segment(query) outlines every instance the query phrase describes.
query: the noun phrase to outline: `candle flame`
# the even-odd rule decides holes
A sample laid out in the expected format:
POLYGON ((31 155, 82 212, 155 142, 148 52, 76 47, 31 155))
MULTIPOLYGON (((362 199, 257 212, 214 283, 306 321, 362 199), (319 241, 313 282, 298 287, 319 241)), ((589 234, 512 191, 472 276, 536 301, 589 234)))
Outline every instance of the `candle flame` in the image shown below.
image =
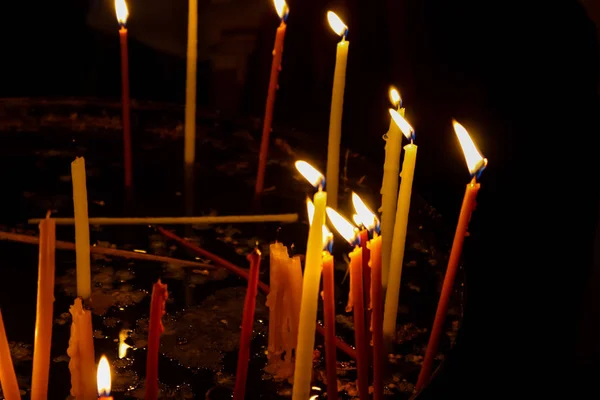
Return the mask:
MULTIPOLYGON (((323 224, 322 229, 323 244, 323 248, 329 247, 329 243, 333 240, 333 235, 332 233, 325 224, 323 224)), ((315 209, 314 204, 308 197, 307 199, 307 209, 309 221, 309 224, 312 225, 315 209)))
POLYGON ((487 165, 488 160, 482 156, 466 129, 459 123, 455 120, 453 120, 453 126, 461 147, 463 151, 468 168, 471 175, 475 175, 482 171, 487 165))
POLYGON ((129 13, 128 10, 127 4, 126 4, 125 0, 115 0, 114 5, 115 3, 115 8, 118 22, 122 25, 125 25, 127 21, 129 13))
POLYGON ((352 192, 352 200, 356 213, 353 218, 357 225, 363 225, 366 229, 371 230, 376 228, 379 222, 376 216, 365 204, 358 194, 352 192))
POLYGON ((414 130, 412 127, 404 117, 394 109, 389 109, 390 114, 392 118, 395 123, 400 129, 406 138, 410 140, 414 140, 415 136, 414 130))
POLYGON ((304 161, 296 161, 295 165, 297 169, 313 186, 317 187, 323 183, 324 177, 322 173, 321 173, 311 165, 304 161))
POLYGON ((98 392, 99 396, 109 396, 111 389, 111 376, 110 367, 107 358, 103 355, 100 360, 98 365, 97 374, 97 384, 98 392))
POLYGON ((326 212, 333 226, 340 234, 345 239, 352 244, 356 238, 357 228, 333 209, 327 206, 326 212))
POLYGON ((333 31, 340 36, 343 36, 345 39, 346 33, 347 35, 348 28, 344 23, 334 12, 328 10, 327 15, 328 21, 333 31))
POLYGON ((274 5, 278 15, 279 15, 280 19, 285 20, 289 12, 289 8, 285 0, 272 0, 274 1, 274 5))
POLYGON ((401 97, 398 91, 395 87, 391 86, 389 92, 389 97, 391 102, 394 107, 398 107, 401 103, 401 97))

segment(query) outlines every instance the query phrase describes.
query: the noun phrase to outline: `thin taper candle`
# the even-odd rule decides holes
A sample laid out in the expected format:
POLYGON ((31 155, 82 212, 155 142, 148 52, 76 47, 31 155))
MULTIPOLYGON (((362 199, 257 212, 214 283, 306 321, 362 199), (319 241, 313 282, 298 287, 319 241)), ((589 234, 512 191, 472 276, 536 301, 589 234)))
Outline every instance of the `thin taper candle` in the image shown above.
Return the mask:
POLYGON ((185 114, 184 128, 185 132, 184 145, 184 159, 186 171, 193 170, 195 159, 196 115, 197 74, 197 57, 198 35, 198 0, 189 0, 188 15, 187 59, 186 70, 186 91, 185 114))
POLYGON ((327 380, 327 398, 330 400, 337 400, 337 359, 336 355, 337 351, 335 343, 335 292, 334 269, 334 257, 327 251, 323 251, 323 304, 324 318, 325 340, 325 356, 327 380))
POLYGON ((2 388, 3 394, 6 400, 20 400, 21 398, 17 379, 15 373, 11 355, 10 353, 10 349, 4 326, 1 309, 0 311, 0 385, 2 388))
POLYGON ((71 163, 75 226, 76 262, 77 296, 85 300, 90 299, 91 293, 90 248, 87 193, 85 161, 83 157, 79 157, 71 163))

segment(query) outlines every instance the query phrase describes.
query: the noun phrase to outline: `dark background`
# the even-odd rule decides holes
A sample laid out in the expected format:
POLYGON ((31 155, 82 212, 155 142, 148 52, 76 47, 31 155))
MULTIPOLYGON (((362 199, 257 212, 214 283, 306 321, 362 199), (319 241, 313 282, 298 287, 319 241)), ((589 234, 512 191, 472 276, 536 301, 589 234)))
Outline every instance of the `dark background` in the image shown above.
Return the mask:
MULTIPOLYGON (((387 91, 391 83, 399 87, 420 147, 414 188, 445 215, 450 225, 456 221, 464 186, 470 179, 451 127, 451 118, 457 118, 469 131, 490 162, 483 176, 478 208, 471 224, 472 235, 465 249, 469 297, 463 336, 448 373, 433 394, 436 399, 472 391, 487 399, 519 389, 525 398, 530 394, 572 392, 586 387, 586 376, 598 373, 597 336, 579 337, 584 288, 589 281, 592 244, 597 218, 598 155, 598 37, 593 18, 598 22, 598 6, 589 1, 586 8, 578 1, 556 0, 543 2, 507 0, 502 2, 455 0, 339 1, 289 0, 290 12, 274 126, 327 134, 336 37, 326 24, 325 11, 332 9, 348 24, 350 45, 344 113, 343 143, 381 163, 383 159, 382 135, 389 125, 387 91)), ((54 97, 71 96, 120 98, 118 30, 111 0, 65 0, 56 2, 31 1, 1 6, 2 62, 0 66, 0 97, 54 97)), ((198 108, 221 111, 222 115, 262 117, 274 34, 279 21, 269 0, 200 0, 198 108)), ((137 0, 129 2, 131 96, 135 99, 183 103, 185 82, 186 1, 137 0)))

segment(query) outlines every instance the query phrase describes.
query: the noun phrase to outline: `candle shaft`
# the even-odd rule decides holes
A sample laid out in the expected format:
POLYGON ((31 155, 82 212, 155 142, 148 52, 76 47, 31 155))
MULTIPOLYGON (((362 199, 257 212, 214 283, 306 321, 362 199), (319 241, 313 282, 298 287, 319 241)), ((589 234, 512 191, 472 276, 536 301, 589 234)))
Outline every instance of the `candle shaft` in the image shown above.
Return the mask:
POLYGON ((248 364, 250 355, 250 347, 252 336, 256 303, 257 289, 259 270, 261 257, 260 256, 260 251, 256 250, 247 257, 250 262, 250 276, 248 283, 244 306, 242 326, 236 373, 236 379, 233 397, 234 400, 244 400, 246 388, 248 364))
POLYGON ((146 378, 145 385, 145 400, 154 400, 158 399, 158 355, 160 344, 160 336, 164 330, 162 322, 162 317, 165 313, 165 303, 168 297, 167 285, 161 283, 160 279, 153 285, 149 326, 149 332, 147 350, 146 378))
POLYGON ((383 240, 383 235, 373 238, 369 243, 370 254, 371 284, 372 325, 373 361, 373 385, 374 389, 373 400, 383 400, 383 390, 384 358, 383 335, 382 329, 383 319, 382 275, 382 261, 381 252, 383 240))
POLYGON ((21 398, 17 380, 15 373, 7 337, 3 321, 1 310, 0 311, 0 385, 2 388, 3 394, 6 400, 20 400, 21 398))
POLYGON ((462 250, 470 219, 473 211, 476 205, 476 197, 481 185, 473 181, 467 185, 456 230, 439 301, 424 360, 419 375, 416 387, 416 391, 422 389, 428 382, 431 375, 434 359, 437 353, 440 339, 442 335, 444 322, 446 317, 462 250))
POLYGON ((328 149, 326 177, 327 188, 329 194, 328 205, 333 208, 337 208, 337 201, 339 185, 339 174, 340 150, 342 123, 343 105, 346 75, 346 71, 349 42, 343 39, 337 46, 336 60, 333 83, 329 130, 328 149))
POLYGON ((334 270, 334 257, 328 252, 323 252, 323 300, 325 339, 325 355, 327 379, 327 398, 333 400, 337 400, 337 369, 335 337, 335 293, 334 270))
POLYGON ((69 368, 71 375, 71 395, 78 399, 89 400, 93 400, 97 399, 97 392, 95 370, 95 364, 93 336, 91 312, 83 308, 83 300, 78 296, 70 308, 72 319, 69 344, 67 352, 70 358, 69 364, 69 368))
POLYGON ((198 29, 198 0, 189 0, 188 17, 187 59, 186 74, 186 92, 185 117, 184 160, 186 168, 193 169, 195 158, 196 114, 197 69, 197 51, 198 29))
POLYGON ((309 230, 304 274, 303 281, 299 328, 296 357, 294 383, 292 396, 292 400, 307 400, 310 396, 311 381, 313 368, 313 358, 319 289, 321 277, 322 255, 323 240, 322 235, 322 227, 325 221, 325 211, 327 200, 327 192, 320 191, 315 194, 313 201, 315 207, 313 220, 309 230))
POLYGON ((51 347, 53 316, 55 272, 55 224, 52 219, 48 218, 40 223, 40 233, 37 298, 33 361, 31 400, 46 400, 48 396, 48 383, 51 353, 51 347))
POLYGON ((85 161, 83 157, 78 157, 71 165, 73 192, 76 245, 76 264, 77 286, 77 295, 85 300, 90 298, 91 294, 90 248, 87 193, 85 161))
POLYGON ((128 36, 126 27, 122 27, 119 31, 120 40, 121 60, 122 102, 123 147, 124 151, 124 177, 125 187, 128 191, 132 186, 132 144, 131 133, 130 110, 129 76, 128 49, 128 36))
POLYGON ((366 334, 365 315, 363 285, 363 275, 362 271, 363 267, 363 249, 357 246, 350 254, 350 272, 353 286, 352 288, 354 319, 355 341, 355 345, 357 353, 357 359, 356 359, 358 383, 359 396, 361 400, 369 399, 369 394, 368 389, 369 385, 368 378, 369 365, 368 360, 368 346, 366 334))
MULTIPOLYGON (((369 348, 371 341, 371 334, 370 330, 371 322, 371 312, 370 308, 371 300, 371 270, 368 266, 370 257, 370 251, 367 246, 369 239, 369 232, 365 229, 360 232, 360 245, 362 249, 362 279, 364 304, 365 316, 365 340, 367 349, 369 348)), ((369 358, 369 360, 369 366, 371 363, 369 358)))
POLYGON ((255 201, 257 201, 263 190, 264 184, 264 178, 268 156, 269 140, 272 127, 273 114, 278 84, 278 78, 281 67, 282 56, 284 44, 284 40, 286 29, 286 25, 283 19, 276 32, 268 91, 266 102, 260 150, 257 176, 255 188, 255 201))
MULTIPOLYGON (((382 242, 382 281, 384 292, 387 287, 391 253, 398 192, 400 159, 401 153, 401 144, 402 134, 397 124, 392 120, 386 136, 384 169, 383 174, 382 187, 380 192, 382 196, 381 230, 382 242)), ((403 114, 403 108, 400 113, 403 114)))
POLYGON ((391 346, 396 337, 396 325, 401 283, 401 279, 406 241, 406 237, 414 174, 416 160, 417 146, 413 144, 409 144, 404 147, 405 152, 401 175, 401 180, 397 203, 397 207, 394 226, 393 243, 390 260, 390 268, 385 300, 383 328, 384 339, 388 348, 391 346))

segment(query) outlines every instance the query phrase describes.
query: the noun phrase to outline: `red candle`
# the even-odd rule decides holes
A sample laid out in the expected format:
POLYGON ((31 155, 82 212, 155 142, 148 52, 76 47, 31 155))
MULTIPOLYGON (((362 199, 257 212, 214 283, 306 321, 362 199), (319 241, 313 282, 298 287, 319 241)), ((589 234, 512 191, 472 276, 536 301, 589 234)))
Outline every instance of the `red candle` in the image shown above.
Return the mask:
POLYGON ((335 308, 334 257, 327 251, 323 251, 323 300, 324 318, 325 340, 325 353, 327 380, 327 398, 333 400, 337 400, 337 375, 335 333, 335 308))
MULTIPOLYGON (((365 326, 370 328, 371 324, 371 269, 368 268, 370 256, 370 251, 367 245, 369 238, 369 233, 367 229, 363 229, 359 235, 360 241, 360 245, 362 249, 363 281, 363 287, 365 315, 365 326)), ((369 347, 372 339, 371 331, 367 328, 366 333, 366 339, 367 347, 369 347)))
POLYGON ((160 279, 153 286, 150 315, 148 343, 147 350, 146 378, 145 389, 145 400, 154 400, 158 399, 158 354, 160 343, 160 336, 164 329, 162 322, 162 317, 165 313, 165 303, 168 297, 167 285, 161 283, 160 279))
POLYGON ((248 283, 244 306, 242 326, 240 339, 240 343, 236 373, 236 380, 233 397, 234 400, 244 400, 246 386, 248 365, 250 353, 250 346, 252 337, 257 291, 261 254, 259 250, 255 249, 252 253, 247 256, 250 263, 250 267, 248 283))
POLYGON ((115 0, 115 5, 118 21, 121 27, 119 31, 120 40, 121 60, 122 94, 122 116, 124 156, 124 181, 126 190, 129 191, 132 186, 132 154, 131 141, 130 118, 130 105, 129 82, 127 31, 125 26, 128 15, 128 9, 125 0, 115 0))
POLYGON ((370 251, 371 289, 371 299, 372 315, 371 328, 373 348, 373 385, 374 389, 373 400, 383 400, 383 392, 384 357, 383 336, 383 308, 382 285, 382 271, 381 254, 382 236, 376 235, 368 244, 370 251))
POLYGON ((369 365, 368 350, 368 346, 366 334, 364 299, 363 276, 363 249, 357 245, 354 250, 350 253, 350 271, 352 283, 352 289, 351 293, 354 313, 355 345, 357 353, 357 357, 356 361, 357 367, 358 384, 359 396, 361 400, 365 400, 369 399, 368 386, 369 388, 368 375, 369 365))
POLYGON ((265 109, 265 114, 261 142, 257 175, 255 187, 255 204, 258 204, 264 185, 264 178, 268 154, 269 141, 272 124, 276 93, 278 86, 278 76, 281 69, 281 64, 286 26, 285 19, 286 21, 289 10, 284 0, 275 0, 275 5, 278 13, 281 19, 281 23, 277 30, 273 52, 273 56, 268 91, 265 109))

